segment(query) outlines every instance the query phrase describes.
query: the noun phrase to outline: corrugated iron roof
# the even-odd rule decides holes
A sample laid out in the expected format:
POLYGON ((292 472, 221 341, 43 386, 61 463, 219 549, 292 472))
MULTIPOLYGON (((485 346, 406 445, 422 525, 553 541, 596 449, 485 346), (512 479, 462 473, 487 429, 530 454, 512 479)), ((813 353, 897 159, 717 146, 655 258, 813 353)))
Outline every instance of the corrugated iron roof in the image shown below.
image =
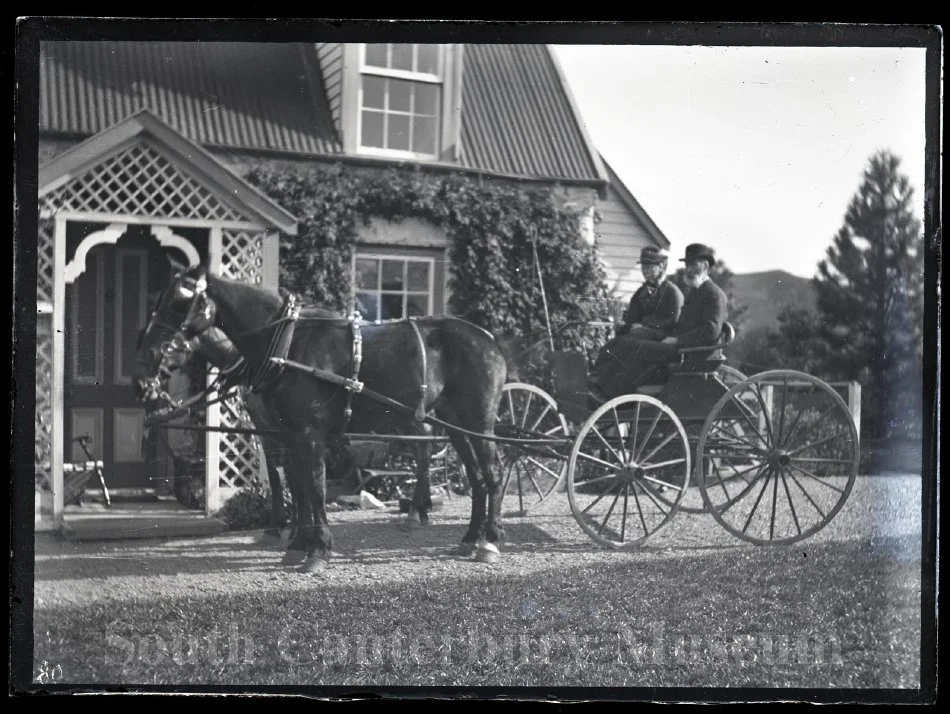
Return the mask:
POLYGON ((333 128, 312 45, 291 43, 161 42, 70 41, 41 43, 39 129, 45 131, 93 135, 145 107, 188 138, 206 146, 282 150, 308 154, 339 153, 340 146, 333 128))
POLYGON ((473 168, 525 175, 597 180, 605 178, 598 170, 596 160, 560 77, 555 61, 545 45, 470 44, 464 48, 462 99, 463 113, 461 127, 462 163, 473 168))
MULTIPOLYGON (((191 140, 206 146, 240 149, 289 151, 304 154, 339 154, 343 150, 334 128, 313 43, 149 42, 68 41, 41 44, 39 131, 93 136, 144 107, 191 140)), ((553 57, 545 45, 465 45, 462 78, 461 166, 499 174, 572 180, 602 180, 607 178, 583 129, 553 57)))

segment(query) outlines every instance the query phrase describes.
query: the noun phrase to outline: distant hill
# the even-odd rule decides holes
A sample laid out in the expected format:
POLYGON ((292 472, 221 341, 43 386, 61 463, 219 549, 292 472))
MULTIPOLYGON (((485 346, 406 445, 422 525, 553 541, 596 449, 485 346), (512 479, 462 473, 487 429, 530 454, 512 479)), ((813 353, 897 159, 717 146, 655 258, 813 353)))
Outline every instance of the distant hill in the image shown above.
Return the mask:
POLYGON ((810 279, 799 277, 780 270, 734 275, 732 292, 736 300, 749 307, 741 327, 741 334, 746 336, 767 328, 777 329, 779 312, 786 306, 814 309, 816 300, 810 279))

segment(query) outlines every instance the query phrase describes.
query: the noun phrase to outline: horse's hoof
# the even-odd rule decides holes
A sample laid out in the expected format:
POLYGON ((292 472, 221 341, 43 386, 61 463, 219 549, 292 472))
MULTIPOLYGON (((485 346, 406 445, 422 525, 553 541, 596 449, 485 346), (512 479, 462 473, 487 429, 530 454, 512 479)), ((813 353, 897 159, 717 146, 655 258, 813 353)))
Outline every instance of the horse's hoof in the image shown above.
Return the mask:
POLYGON ((280 545, 282 541, 282 538, 280 533, 276 531, 265 531, 259 536, 258 541, 261 545, 272 546, 280 545))
POLYGON ((489 564, 495 563, 500 557, 500 551, 493 543, 485 542, 478 545, 476 556, 476 561, 479 562, 489 564))
POLYGON ((476 544, 471 542, 463 542, 454 550, 455 554, 466 557, 470 556, 474 554, 477 548, 476 544))
POLYGON ((315 554, 310 556, 297 568, 297 572, 308 574, 315 574, 325 569, 329 564, 327 560, 315 554))
POLYGON ((281 561, 281 565, 295 565, 304 561, 307 557, 306 551, 301 550, 291 549, 286 551, 281 561))

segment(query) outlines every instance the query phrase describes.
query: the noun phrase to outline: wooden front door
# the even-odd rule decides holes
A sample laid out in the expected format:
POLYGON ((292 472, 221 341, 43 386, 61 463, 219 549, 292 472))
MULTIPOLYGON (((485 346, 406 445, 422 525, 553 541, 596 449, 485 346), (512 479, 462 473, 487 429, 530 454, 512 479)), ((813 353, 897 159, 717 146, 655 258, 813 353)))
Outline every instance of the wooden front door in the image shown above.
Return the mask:
MULTIPOLYGON (((72 438, 85 434, 91 437, 93 454, 104 461, 105 475, 110 488, 149 488, 157 486, 154 458, 146 458, 153 449, 144 449, 146 407, 136 399, 132 378, 135 373, 137 337, 147 321, 150 293, 154 295, 169 283, 170 269, 164 250, 143 226, 133 226, 114 244, 95 245, 86 255, 85 269, 66 290, 66 338, 64 426, 66 442, 64 451, 66 459, 86 460, 79 445, 72 438)), ((74 244, 83 237, 68 234, 74 244)))

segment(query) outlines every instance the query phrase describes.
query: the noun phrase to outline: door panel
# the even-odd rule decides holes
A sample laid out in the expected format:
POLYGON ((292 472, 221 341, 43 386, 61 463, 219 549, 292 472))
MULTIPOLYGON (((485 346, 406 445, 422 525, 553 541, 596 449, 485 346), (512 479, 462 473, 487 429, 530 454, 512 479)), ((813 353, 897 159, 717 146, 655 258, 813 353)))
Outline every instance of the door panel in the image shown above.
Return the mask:
MULTIPOLYGON (((91 443, 86 446, 93 455, 99 458, 102 453, 103 438, 103 408, 72 408, 70 412, 70 419, 71 433, 76 436, 87 434, 91 437, 91 443)), ((70 460, 75 462, 86 461, 87 457, 80 444, 72 442, 71 447, 66 453, 70 453, 70 460)))
POLYGON ((117 264, 120 270, 116 274, 115 356, 114 382, 118 384, 130 384, 135 365, 138 332, 146 323, 147 280, 148 274, 147 267, 148 251, 118 248, 117 253, 117 264))
POLYGON ((113 412, 113 459, 116 463, 143 462, 142 443, 144 428, 145 410, 141 408, 115 408, 113 412))
POLYGON ((104 305, 103 272, 104 264, 102 252, 95 252, 87 258, 87 269, 76 281, 72 287, 73 297, 70 314, 73 329, 69 332, 71 339, 67 348, 71 348, 70 368, 73 383, 98 384, 103 381, 103 333, 104 305))

